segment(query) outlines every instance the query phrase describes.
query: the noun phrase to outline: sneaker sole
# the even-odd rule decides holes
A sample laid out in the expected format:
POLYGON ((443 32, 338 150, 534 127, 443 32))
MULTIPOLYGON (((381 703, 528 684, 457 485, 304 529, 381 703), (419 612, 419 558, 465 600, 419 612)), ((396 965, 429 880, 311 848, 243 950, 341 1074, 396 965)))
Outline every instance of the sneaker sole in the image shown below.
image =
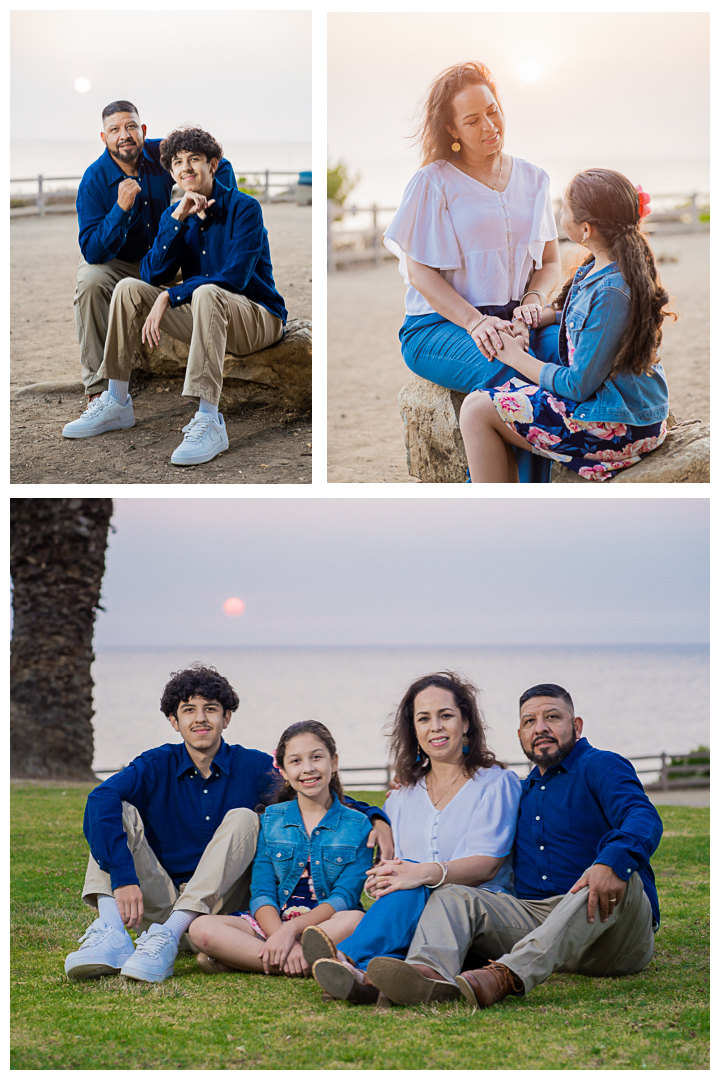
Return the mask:
POLYGON ((68 978, 74 980, 90 979, 119 973, 122 965, 114 967, 110 965, 98 963, 86 963, 65 970, 68 978))
POLYGON ((181 467, 202 464, 214 459, 215 457, 229 449, 229 444, 219 448, 210 454, 200 455, 191 459, 175 460, 174 455, 171 458, 171 464, 181 467))
POLYGON ((144 973, 137 971, 126 971, 124 967, 120 969, 120 973, 123 977, 131 979, 135 981, 160 982, 165 981, 173 975, 173 968, 169 969, 166 974, 152 973, 144 973))
POLYGON ((82 432, 83 431, 68 432, 63 429, 63 437, 68 438, 88 438, 115 430, 123 430, 131 428, 135 426, 135 419, 133 418, 131 422, 114 423, 110 425, 105 425, 98 429, 82 432))

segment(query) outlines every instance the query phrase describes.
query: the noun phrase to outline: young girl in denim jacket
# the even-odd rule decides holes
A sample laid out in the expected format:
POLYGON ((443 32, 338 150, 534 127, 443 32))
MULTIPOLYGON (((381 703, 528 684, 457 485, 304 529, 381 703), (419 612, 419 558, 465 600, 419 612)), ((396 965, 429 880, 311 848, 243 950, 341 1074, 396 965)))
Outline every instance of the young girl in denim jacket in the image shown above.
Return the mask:
POLYGON ((634 464, 665 440, 669 390, 658 358, 668 294, 660 284, 650 248, 638 226, 649 211, 647 193, 637 191, 623 175, 609 170, 594 169, 575 175, 565 194, 561 223, 569 239, 588 248, 590 255, 567 283, 553 306, 537 307, 526 320, 515 319, 515 336, 503 333, 502 361, 522 373, 524 380, 514 378, 497 388, 472 392, 464 401, 459 419, 473 483, 518 482, 512 446, 520 447, 561 462, 584 478, 601 481, 634 464), (541 331, 559 323, 558 363, 542 363, 527 353, 529 326, 541 331))
POLYGON ((364 915, 359 899, 374 852, 366 845, 372 826, 365 815, 344 805, 342 785, 337 774, 338 760, 334 739, 325 726, 312 720, 292 725, 280 736, 275 759, 285 783, 262 815, 256 855, 253 863, 250 912, 224 916, 200 916, 190 926, 191 941, 199 948, 198 963, 208 973, 237 970, 275 975, 308 976, 310 972, 298 940, 307 927, 321 925, 328 938, 337 943, 352 933, 364 915))

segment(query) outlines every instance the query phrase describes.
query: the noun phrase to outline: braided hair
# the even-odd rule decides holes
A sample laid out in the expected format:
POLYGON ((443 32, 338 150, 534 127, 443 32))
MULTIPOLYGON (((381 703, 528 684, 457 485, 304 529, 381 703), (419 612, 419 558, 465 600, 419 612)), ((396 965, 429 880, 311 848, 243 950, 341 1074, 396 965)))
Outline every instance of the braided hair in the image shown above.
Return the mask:
MULTIPOLYGON (((626 372, 636 375, 648 374, 657 360, 662 337, 662 323, 667 316, 676 319, 677 315, 664 309, 670 296, 660 283, 653 255, 646 238, 640 230, 640 205, 638 192, 626 177, 615 171, 603 169, 591 169, 574 176, 566 190, 565 199, 576 224, 587 223, 595 226, 610 258, 616 262, 630 289, 631 307, 628 325, 610 373, 610 377, 626 372)), ((554 302, 555 309, 562 310, 572 284, 572 276, 565 284, 554 302)), ((591 253, 581 265, 586 265, 595 259, 591 253)))

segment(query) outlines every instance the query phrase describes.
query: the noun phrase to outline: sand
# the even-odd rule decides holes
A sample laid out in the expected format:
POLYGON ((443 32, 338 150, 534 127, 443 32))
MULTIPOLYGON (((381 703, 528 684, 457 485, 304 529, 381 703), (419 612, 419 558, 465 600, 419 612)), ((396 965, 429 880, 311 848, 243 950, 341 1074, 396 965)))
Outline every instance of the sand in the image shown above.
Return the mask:
MULTIPOLYGON (((397 334, 404 318, 404 287, 394 259, 377 268, 369 266, 341 270, 328 276, 328 483, 416 483, 408 474, 402 423, 395 399, 410 375, 401 357, 397 334)), ((681 316, 677 322, 665 321, 662 357, 670 388, 671 409, 678 420, 709 419, 709 235, 704 233, 659 235, 650 241, 659 263, 660 277, 673 299, 673 307, 681 316)))
MULTIPOLYGON (((64 440, 61 427, 83 411, 82 393, 64 391, 18 398, 12 404, 11 481, 15 483, 309 483, 311 479, 311 437, 309 420, 251 406, 227 418, 230 450, 213 461, 187 470, 169 466, 169 456, 182 437, 180 430, 192 415, 192 406, 181 397, 181 380, 163 379, 133 387, 134 408, 138 422, 131 434, 116 432, 90 440, 64 440)), ((75 213, 12 219, 11 228, 11 389, 38 383, 60 384, 81 379, 72 303, 79 253, 75 213)), ((292 318, 311 319, 311 209, 286 202, 263 206, 271 247, 275 281, 292 318)))

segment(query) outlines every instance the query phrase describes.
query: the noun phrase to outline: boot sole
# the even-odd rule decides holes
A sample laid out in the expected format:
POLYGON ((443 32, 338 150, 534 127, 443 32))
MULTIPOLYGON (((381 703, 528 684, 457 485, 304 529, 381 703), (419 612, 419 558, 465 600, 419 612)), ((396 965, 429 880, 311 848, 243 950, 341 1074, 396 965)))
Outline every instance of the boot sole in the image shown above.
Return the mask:
POLYGON ((318 927, 307 927, 303 934, 301 940, 303 955, 311 970, 318 959, 337 959, 337 950, 330 938, 318 927))
POLYGON ((372 1003, 376 1001, 379 995, 377 988, 358 983, 350 970, 344 964, 335 960, 322 958, 314 963, 312 970, 313 977, 325 991, 335 999, 359 1003, 372 1003))
POLYGON ((469 982, 461 975, 457 977, 457 984, 461 994, 473 1008, 481 1008, 481 1007, 469 982))
POLYGON ((372 981, 389 1000, 398 1005, 426 1004, 456 1000, 460 995, 460 990, 453 984, 428 979, 410 964, 395 958, 373 958, 368 965, 368 975, 372 981))

